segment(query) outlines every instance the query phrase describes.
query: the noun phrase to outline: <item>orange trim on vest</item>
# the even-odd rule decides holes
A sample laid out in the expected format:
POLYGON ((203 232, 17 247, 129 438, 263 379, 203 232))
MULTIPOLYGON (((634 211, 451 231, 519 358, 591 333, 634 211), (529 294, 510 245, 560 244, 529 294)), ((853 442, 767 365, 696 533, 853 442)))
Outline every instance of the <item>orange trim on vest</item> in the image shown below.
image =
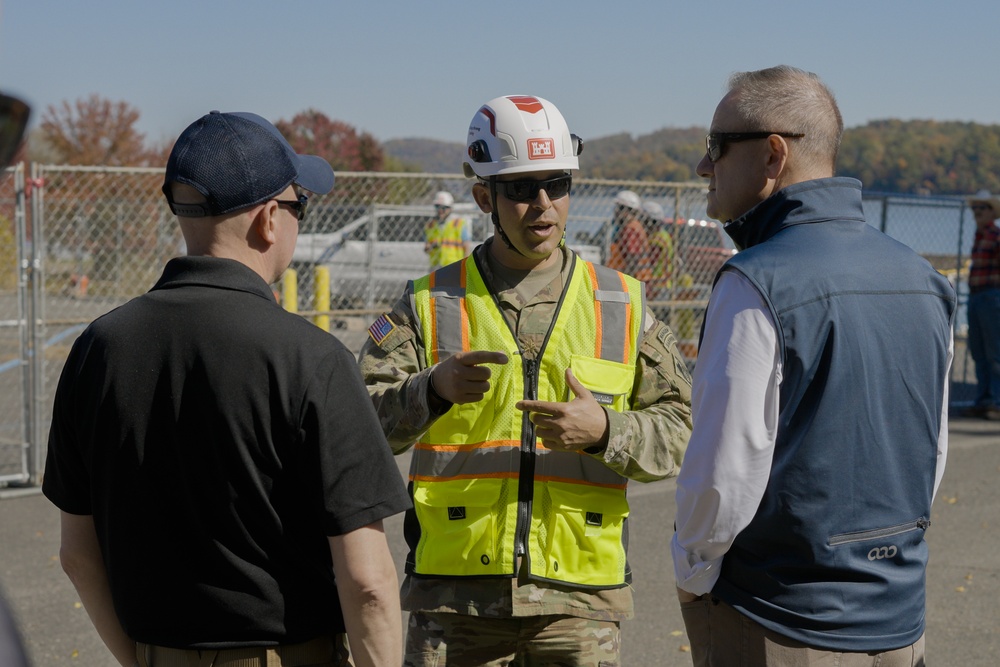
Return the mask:
POLYGON ((467 263, 462 261, 460 273, 460 286, 463 296, 461 297, 459 306, 461 314, 462 351, 466 352, 470 351, 470 333, 469 318, 466 303, 466 296, 465 298, 467 279, 467 263))
MULTIPOLYGON (((628 335, 628 328, 631 321, 633 304, 632 304, 630 299, 625 306, 625 319, 626 335, 624 336, 623 355, 622 359, 626 360, 631 358, 630 352, 630 336, 628 335)), ((625 279, 625 275, 619 272, 618 277, 623 290, 627 295, 628 289, 625 279)))
POLYGON ((414 445, 414 449, 429 451, 455 451, 465 449, 476 449, 506 447, 519 448, 521 443, 517 440, 500 440, 496 441, 485 441, 477 443, 445 444, 431 444, 419 442, 414 445))
MULTIPOLYGON (((603 331, 602 311, 599 302, 594 300, 595 320, 595 345, 594 358, 601 358, 603 331)), ((592 292, 597 292, 598 288, 598 281, 593 264, 589 262, 584 262, 591 284, 592 292)))

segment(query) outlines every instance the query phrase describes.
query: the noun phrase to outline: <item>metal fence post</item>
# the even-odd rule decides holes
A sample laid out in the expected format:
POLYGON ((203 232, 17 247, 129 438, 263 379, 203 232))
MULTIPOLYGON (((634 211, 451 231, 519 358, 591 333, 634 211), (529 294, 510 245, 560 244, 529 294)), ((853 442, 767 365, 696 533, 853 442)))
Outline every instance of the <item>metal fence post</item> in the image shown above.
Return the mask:
POLYGON ((30 255, 27 227, 24 163, 18 165, 14 172, 15 194, 15 207, 14 212, 17 244, 18 270, 17 282, 19 346, 22 390, 21 405, 20 481, 30 481, 30 461, 32 453, 31 424, 33 415, 31 401, 31 373, 29 357, 30 344, 28 326, 30 322, 28 292, 30 281, 30 255))
POLYGON ((43 446, 41 435, 43 431, 42 418, 42 398, 44 394, 44 350, 42 341, 44 330, 42 299, 42 284, 44 280, 44 267, 41 253, 44 246, 44 230, 43 207, 45 176, 44 166, 32 163, 31 171, 32 182, 31 211, 30 269, 28 274, 30 279, 29 320, 30 387, 29 402, 31 409, 29 440, 31 451, 28 468, 29 482, 36 485, 40 484, 44 465, 43 446))

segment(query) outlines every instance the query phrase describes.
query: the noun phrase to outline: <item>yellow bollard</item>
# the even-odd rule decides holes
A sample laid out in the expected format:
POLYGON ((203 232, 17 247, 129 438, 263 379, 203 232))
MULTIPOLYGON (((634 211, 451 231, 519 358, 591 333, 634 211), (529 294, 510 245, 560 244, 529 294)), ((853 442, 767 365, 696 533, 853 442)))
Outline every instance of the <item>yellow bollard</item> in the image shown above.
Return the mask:
POLYGON ((283 307, 289 312, 294 313, 298 313, 298 292, 297 287, 298 281, 297 270, 288 267, 282 276, 282 295, 281 302, 283 307))
MULTIPOLYGON (((329 270, 327 267, 317 266, 314 273, 314 310, 319 313, 328 313, 330 309, 330 285, 329 270)), ((319 314, 314 316, 313 320, 314 324, 326 332, 330 332, 330 318, 328 314, 319 314)))

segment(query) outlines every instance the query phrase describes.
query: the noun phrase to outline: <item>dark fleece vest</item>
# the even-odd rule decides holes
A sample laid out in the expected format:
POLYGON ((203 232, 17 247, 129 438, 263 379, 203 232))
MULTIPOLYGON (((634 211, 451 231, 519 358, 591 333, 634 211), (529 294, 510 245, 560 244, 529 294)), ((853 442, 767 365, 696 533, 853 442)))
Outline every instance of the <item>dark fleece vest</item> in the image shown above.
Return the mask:
POLYGON ((831 650, 866 651, 896 649, 915 642, 924 631, 926 548, 924 533, 929 523, 949 340, 957 300, 949 282, 913 251, 865 223, 860 182, 844 177, 801 182, 780 191, 726 227, 741 251, 721 269, 742 273, 759 290, 775 321, 783 364, 778 429, 769 482, 757 513, 726 555, 713 594, 768 628, 807 644, 831 650))

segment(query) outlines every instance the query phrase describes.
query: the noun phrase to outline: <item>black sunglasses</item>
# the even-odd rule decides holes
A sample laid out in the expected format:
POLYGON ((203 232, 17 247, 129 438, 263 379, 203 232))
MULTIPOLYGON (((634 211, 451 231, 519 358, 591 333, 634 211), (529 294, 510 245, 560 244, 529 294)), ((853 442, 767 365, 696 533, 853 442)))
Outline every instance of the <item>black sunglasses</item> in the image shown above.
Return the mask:
POLYGON ((16 98, 0 94, 0 169, 5 168, 13 158, 21 144, 29 120, 30 108, 27 104, 16 98))
POLYGON ((504 196, 511 201, 524 202, 536 200, 540 190, 544 189, 550 199, 559 199, 570 194, 573 176, 566 174, 544 180, 527 179, 507 181, 497 181, 497 185, 501 190, 504 196))
POLYGON ((974 204, 970 206, 972 211, 976 211, 992 209, 992 206, 983 204, 974 204))
POLYGON ((308 197, 305 195, 299 194, 297 200, 286 200, 274 199, 275 202, 286 205, 293 209, 296 212, 298 221, 301 221, 305 219, 307 211, 308 197))
POLYGON ((758 139, 766 138, 772 135, 776 135, 785 138, 800 138, 806 136, 802 133, 793 133, 779 132, 762 131, 758 132, 727 132, 711 133, 706 136, 706 152, 710 162, 714 163, 722 157, 724 150, 726 144, 758 139))

